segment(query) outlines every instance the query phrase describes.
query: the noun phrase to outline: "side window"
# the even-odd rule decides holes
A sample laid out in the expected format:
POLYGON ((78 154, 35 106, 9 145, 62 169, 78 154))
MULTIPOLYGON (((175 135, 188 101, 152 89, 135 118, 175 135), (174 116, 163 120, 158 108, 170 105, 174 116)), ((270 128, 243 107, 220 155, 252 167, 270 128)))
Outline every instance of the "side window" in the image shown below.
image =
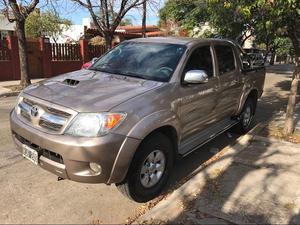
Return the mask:
POLYGON ((190 57, 185 67, 185 72, 192 70, 205 70, 209 78, 213 76, 213 63, 212 56, 210 50, 210 46, 203 46, 205 47, 200 47, 195 50, 194 51, 190 57))
POLYGON ((215 48, 217 58, 218 62, 219 70, 219 74, 222 75, 228 72, 235 70, 235 62, 234 55, 232 47, 224 45, 216 45, 215 48))

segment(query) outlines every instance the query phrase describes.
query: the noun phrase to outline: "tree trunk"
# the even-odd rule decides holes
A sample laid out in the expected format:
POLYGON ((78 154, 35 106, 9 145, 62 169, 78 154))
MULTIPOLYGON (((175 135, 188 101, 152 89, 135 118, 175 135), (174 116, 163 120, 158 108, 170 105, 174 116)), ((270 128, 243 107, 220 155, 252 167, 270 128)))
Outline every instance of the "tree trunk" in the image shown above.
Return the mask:
POLYGON ((297 38, 297 34, 295 36, 292 30, 289 34, 291 40, 293 44, 293 46, 295 50, 295 58, 296 64, 295 69, 293 75, 290 92, 290 94, 287 107, 286 117, 284 129, 284 135, 289 135, 293 133, 295 129, 294 118, 294 110, 295 108, 297 95, 298 87, 300 72, 300 44, 297 38))
POLYGON ((296 61, 296 67, 294 72, 293 75, 290 92, 287 108, 286 112, 286 116, 284 130, 284 135, 287 136, 293 133, 295 128, 294 119, 294 111, 296 103, 296 100, 298 88, 299 79, 300 67, 300 59, 298 56, 298 59, 296 61))
POLYGON ((271 48, 271 53, 270 64, 269 62, 270 65, 274 65, 275 61, 276 52, 272 49, 271 48))
POLYGON ((269 47, 270 49, 268 37, 265 43, 266 47, 266 51, 264 57, 264 63, 266 63, 268 56, 270 52, 270 51, 269 47))
POLYGON ((110 34, 106 34, 104 38, 105 40, 105 42, 106 50, 110 50, 112 48, 112 44, 113 36, 110 34))
POLYGON ((20 76, 21 78, 20 85, 23 89, 24 88, 30 84, 31 84, 29 74, 28 60, 27 49, 27 45, 25 35, 25 20, 21 20, 23 21, 16 21, 16 31, 18 39, 19 50, 20 68, 20 76))
POLYGON ((146 18, 147 8, 147 4, 146 0, 143 4, 143 11, 142 26, 142 37, 145 38, 146 38, 146 18))

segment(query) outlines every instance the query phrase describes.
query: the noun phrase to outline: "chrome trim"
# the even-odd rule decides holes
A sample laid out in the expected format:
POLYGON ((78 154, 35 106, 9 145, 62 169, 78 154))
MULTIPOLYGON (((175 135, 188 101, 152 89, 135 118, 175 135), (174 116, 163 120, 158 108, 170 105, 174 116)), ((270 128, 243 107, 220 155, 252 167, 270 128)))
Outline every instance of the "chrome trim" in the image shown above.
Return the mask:
POLYGON ((47 133, 54 134, 63 134, 66 128, 78 113, 71 109, 58 105, 43 100, 23 93, 22 96, 22 100, 18 103, 16 111, 19 119, 23 122, 37 129, 47 133), (36 116, 31 115, 31 111, 32 107, 39 107, 39 114, 36 116), (60 111, 62 115, 58 115, 60 111))
POLYGON ((21 107, 19 108, 28 114, 28 116, 30 116, 30 112, 32 107, 31 107, 22 101, 18 104, 18 107, 21 107))
POLYGON ((67 118, 57 117, 59 116, 48 114, 50 113, 44 113, 40 118, 40 120, 44 120, 44 121, 57 124, 63 126, 66 124, 67 120, 67 118))

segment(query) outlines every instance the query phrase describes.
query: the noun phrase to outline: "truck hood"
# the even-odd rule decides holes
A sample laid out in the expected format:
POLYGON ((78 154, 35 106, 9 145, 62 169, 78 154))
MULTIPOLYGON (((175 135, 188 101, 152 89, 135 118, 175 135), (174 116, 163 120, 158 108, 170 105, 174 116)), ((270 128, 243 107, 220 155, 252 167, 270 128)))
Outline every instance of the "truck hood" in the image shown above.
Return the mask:
POLYGON ((114 107, 130 99, 146 92, 164 85, 165 83, 129 77, 119 75, 115 75, 89 70, 80 70, 52 78, 30 86, 24 90, 24 93, 50 102, 70 108, 79 112, 94 112, 109 111, 114 107))

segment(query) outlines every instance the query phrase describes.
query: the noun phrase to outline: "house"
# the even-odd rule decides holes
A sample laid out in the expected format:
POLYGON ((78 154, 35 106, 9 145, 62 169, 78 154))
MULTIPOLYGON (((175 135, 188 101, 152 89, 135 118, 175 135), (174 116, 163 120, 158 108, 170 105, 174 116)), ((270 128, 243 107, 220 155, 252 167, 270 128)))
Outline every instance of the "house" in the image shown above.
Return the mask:
POLYGON ((15 23, 10 23, 7 19, 5 15, 1 14, 0 15, 0 40, 2 40, 6 38, 6 36, 11 35, 12 35, 15 30, 15 23))
MULTIPOLYGON (((113 40, 114 44, 117 44, 125 40, 133 39, 134 38, 138 38, 142 37, 142 26, 133 26, 129 25, 131 26, 119 26, 115 31, 113 40)), ((153 37, 166 36, 164 32, 160 30, 157 26, 151 25, 150 26, 146 26, 146 37, 153 37)), ((85 31, 85 37, 89 39, 97 36, 101 36, 98 30, 94 28, 87 28, 85 31)))
MULTIPOLYGON (((90 18, 82 18, 82 24, 78 24, 72 25, 67 29, 65 29, 62 33, 55 41, 51 38, 50 37, 50 42, 53 43, 53 42, 62 43, 77 42, 84 34, 85 29, 90 28, 92 27, 92 23, 90 18)), ((60 25, 63 26, 65 25, 60 25)))

